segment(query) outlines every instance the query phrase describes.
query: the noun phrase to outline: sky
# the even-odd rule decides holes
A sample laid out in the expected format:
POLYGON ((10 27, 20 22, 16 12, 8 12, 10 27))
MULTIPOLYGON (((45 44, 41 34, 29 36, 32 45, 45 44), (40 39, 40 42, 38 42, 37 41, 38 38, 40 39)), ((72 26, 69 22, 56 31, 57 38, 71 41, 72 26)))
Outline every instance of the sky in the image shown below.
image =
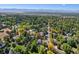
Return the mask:
POLYGON ((46 9, 59 10, 79 10, 79 4, 0 4, 0 8, 3 9, 46 9))

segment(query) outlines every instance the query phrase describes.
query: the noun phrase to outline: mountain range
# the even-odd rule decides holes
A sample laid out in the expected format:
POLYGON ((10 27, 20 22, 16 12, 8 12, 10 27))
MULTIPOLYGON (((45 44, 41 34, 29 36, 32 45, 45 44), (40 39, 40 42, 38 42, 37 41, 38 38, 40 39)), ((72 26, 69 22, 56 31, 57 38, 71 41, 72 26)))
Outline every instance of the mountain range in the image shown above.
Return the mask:
POLYGON ((55 10, 43 9, 0 9, 0 12, 18 12, 16 13, 23 12, 43 12, 46 13, 44 12, 51 13, 79 13, 79 10, 55 10))

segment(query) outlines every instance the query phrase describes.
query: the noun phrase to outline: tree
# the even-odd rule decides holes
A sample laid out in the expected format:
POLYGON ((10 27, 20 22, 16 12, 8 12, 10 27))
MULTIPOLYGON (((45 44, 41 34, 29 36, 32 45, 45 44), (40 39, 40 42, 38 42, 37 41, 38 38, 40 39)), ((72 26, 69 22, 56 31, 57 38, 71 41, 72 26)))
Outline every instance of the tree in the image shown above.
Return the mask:
POLYGON ((65 43, 64 42, 61 46, 61 49, 65 51, 65 52, 69 54, 71 51, 71 46, 69 44, 65 43))
POLYGON ((35 53, 33 52, 37 53, 38 52, 37 47, 37 40, 35 39, 31 42, 30 47, 31 45, 31 53, 35 53))
POLYGON ((26 25, 26 24, 22 22, 22 23, 18 25, 18 30, 17 30, 19 35, 21 35, 25 33, 26 25))
POLYGON ((63 35, 59 34, 58 33, 57 40, 57 41, 61 43, 62 44, 65 40, 63 35))
POLYGON ((19 44, 20 42, 22 45, 25 40, 25 37, 23 36, 19 36, 21 37, 16 38, 16 42, 19 44))
POLYGON ((45 52, 45 47, 42 45, 41 44, 38 48, 38 53, 40 54, 44 54, 45 52))
POLYGON ((72 47, 77 48, 76 44, 77 44, 75 39, 70 38, 70 39, 67 40, 67 43, 72 47))
POLYGON ((14 52, 17 53, 23 54, 27 51, 26 50, 25 46, 18 45, 14 48, 14 52))
POLYGON ((55 54, 50 50, 49 51, 48 49, 47 54, 55 54))

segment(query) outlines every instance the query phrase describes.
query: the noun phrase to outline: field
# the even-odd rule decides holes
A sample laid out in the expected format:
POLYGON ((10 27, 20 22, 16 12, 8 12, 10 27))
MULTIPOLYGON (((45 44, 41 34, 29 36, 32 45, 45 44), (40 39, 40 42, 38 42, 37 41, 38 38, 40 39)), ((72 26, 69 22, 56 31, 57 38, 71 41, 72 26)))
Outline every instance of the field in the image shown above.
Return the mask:
POLYGON ((48 13, 0 13, 0 54, 79 54, 79 16, 78 18, 79 14, 77 13, 50 13, 52 14, 48 13))

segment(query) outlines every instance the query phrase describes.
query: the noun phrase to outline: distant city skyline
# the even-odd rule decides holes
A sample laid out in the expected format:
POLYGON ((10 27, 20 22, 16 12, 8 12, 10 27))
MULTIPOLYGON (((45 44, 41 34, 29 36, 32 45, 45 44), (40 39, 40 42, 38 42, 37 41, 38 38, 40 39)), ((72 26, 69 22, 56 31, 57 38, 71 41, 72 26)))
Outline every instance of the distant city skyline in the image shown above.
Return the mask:
POLYGON ((44 9, 57 10, 79 10, 79 4, 0 4, 0 9, 44 9))

